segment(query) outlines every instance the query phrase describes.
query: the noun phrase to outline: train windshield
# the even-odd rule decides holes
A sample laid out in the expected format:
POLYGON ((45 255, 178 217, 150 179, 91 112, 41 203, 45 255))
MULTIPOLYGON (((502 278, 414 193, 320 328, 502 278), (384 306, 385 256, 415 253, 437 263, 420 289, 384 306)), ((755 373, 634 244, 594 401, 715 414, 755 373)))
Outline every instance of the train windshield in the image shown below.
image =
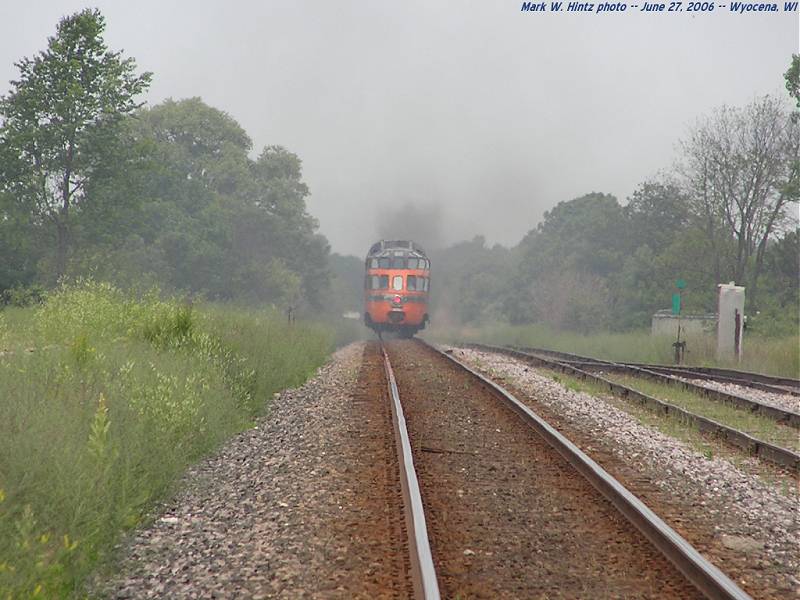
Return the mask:
POLYGON ((374 290, 379 289, 387 289, 389 281, 387 275, 374 275, 367 278, 367 287, 374 290))
POLYGON ((396 291, 399 291, 403 289, 403 277, 401 276, 394 276, 392 282, 392 289, 396 291))
POLYGON ((428 285, 429 279, 425 277, 409 275, 407 278, 407 289, 410 291, 428 291, 428 285))

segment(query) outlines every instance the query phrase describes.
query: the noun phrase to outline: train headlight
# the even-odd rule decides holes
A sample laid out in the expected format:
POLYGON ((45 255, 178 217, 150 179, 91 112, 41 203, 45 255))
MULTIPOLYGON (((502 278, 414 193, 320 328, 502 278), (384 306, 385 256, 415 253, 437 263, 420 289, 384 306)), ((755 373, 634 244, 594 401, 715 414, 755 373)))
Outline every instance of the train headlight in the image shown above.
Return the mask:
POLYGON ((396 305, 400 305, 402 302, 402 298, 398 295, 393 297, 393 303, 396 305))

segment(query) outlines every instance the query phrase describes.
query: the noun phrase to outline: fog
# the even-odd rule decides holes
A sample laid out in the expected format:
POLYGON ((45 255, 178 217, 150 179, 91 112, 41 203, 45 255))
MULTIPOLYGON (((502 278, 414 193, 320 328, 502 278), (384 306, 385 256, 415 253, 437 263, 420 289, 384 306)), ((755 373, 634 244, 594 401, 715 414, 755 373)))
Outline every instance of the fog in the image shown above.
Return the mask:
MULTIPOLYGON (((94 2, 108 19, 106 41, 155 74, 147 102, 195 96, 235 117, 253 138, 256 153, 266 144, 282 144, 301 157, 311 193, 309 208, 336 252, 360 255, 379 237, 420 237, 441 246, 482 233, 489 243, 515 244, 556 203, 593 191, 615 194, 622 202, 640 182, 671 166, 677 140, 696 119, 720 104, 741 105, 764 93, 784 93, 782 75, 798 45, 798 13, 733 14, 721 9, 712 14, 581 14, 521 13, 519 0, 488 2, 255 1, 251 2, 94 2)), ((25 3, 3 2, 0 9, 0 90, 18 74, 12 62, 43 49, 59 18, 86 6, 79 1, 25 3)))

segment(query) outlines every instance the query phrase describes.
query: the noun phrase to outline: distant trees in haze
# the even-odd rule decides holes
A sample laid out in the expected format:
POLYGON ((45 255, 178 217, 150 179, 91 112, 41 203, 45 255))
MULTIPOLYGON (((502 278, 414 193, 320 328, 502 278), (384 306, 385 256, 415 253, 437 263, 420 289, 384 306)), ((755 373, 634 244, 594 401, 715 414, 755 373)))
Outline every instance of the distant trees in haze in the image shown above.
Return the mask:
MULTIPOLYGON (((765 333, 797 331, 800 308, 800 254, 797 215, 800 137, 798 111, 789 110, 782 99, 766 95, 741 108, 723 107, 702 118, 683 141, 678 168, 656 180, 643 182, 622 207, 614 196, 594 192, 556 205, 502 260, 492 260, 503 251, 484 247, 483 238, 442 251, 441 255, 460 254, 468 267, 455 278, 446 272, 460 261, 452 258, 440 265, 434 261, 436 286, 447 282, 433 299, 446 315, 456 315, 461 321, 502 319, 513 323, 544 322, 554 327, 586 331, 647 326, 654 311, 668 307, 679 277, 690 283, 683 296, 687 311, 715 311, 716 284, 733 280, 747 287, 748 312, 762 314, 750 323, 765 333)), ((787 87, 796 94, 797 86, 788 85, 790 73, 796 78, 798 58, 794 57, 792 71, 787 72, 787 87)))
MULTIPOLYGON (((303 180, 301 158, 281 146, 268 145, 256 155, 246 131, 230 115, 195 98, 166 101, 145 109, 136 100, 151 80, 148 73, 137 74, 134 60, 108 50, 102 38, 105 24, 98 10, 85 10, 62 20, 46 51, 19 62, 20 78, 0 101, 0 294, 28 285, 52 286, 59 277, 89 275, 127 287, 160 287, 221 300, 315 306, 335 310, 360 308, 363 282, 363 258, 333 255, 305 206, 309 190, 303 180)), ((646 325, 654 311, 668 306, 676 278, 687 279, 686 306, 690 311, 714 310, 716 283, 733 280, 748 287, 748 312, 759 310, 778 328, 797 327, 799 302, 797 203, 800 195, 800 57, 795 56, 785 75, 786 87, 798 106, 792 110, 782 99, 767 96, 742 107, 723 107, 700 119, 682 140, 679 166, 658 179, 642 183, 623 206, 613 195, 594 192, 556 204, 516 247, 488 246, 482 236, 444 248, 429 245, 439 239, 442 217, 435 204, 423 207, 398 203, 386 210, 375 237, 412 239, 426 246, 433 263, 431 294, 435 320, 537 322, 583 331, 606 328, 623 329, 646 325)))
POLYGON ((301 159, 281 146, 266 146, 254 161, 250 156, 253 142, 233 117, 194 98, 178 101, 168 100, 150 108, 141 108, 135 97, 147 88, 151 74, 135 75, 135 62, 108 50, 102 38, 105 22, 98 10, 85 10, 63 19, 44 53, 18 63, 22 76, 0 103, 0 291, 36 283, 51 285, 62 276, 92 275, 125 286, 153 286, 205 295, 209 298, 297 304, 302 299, 315 306, 328 283, 328 242, 316 232, 318 223, 306 212, 307 185, 302 180, 301 159))

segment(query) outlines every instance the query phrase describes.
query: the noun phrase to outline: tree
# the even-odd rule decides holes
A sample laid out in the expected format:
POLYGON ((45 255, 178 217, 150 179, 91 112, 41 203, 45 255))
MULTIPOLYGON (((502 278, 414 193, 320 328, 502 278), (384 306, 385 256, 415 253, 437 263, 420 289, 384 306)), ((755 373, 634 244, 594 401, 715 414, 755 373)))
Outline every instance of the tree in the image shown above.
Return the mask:
POLYGON ((435 280, 431 290, 431 308, 437 313, 436 320, 456 317, 461 323, 474 322, 496 318, 501 312, 500 304, 506 295, 508 282, 509 250, 499 245, 487 247, 485 238, 479 234, 470 241, 459 242, 446 249, 435 249, 430 253, 435 280))
POLYGON ((790 95, 796 101, 796 107, 800 110, 800 55, 793 54, 791 64, 789 68, 784 75, 786 88, 790 95))
POLYGON ((200 97, 177 100, 168 99, 149 109, 137 112, 138 136, 151 138, 157 142, 163 161, 171 166, 179 175, 210 191, 228 195, 243 194, 250 179, 248 153, 253 145, 248 135, 236 120, 223 111, 205 104, 200 97))
POLYGON ((738 282, 747 284, 750 300, 755 301, 757 285, 769 239, 779 231, 787 216, 786 211, 789 203, 798 201, 798 151, 800 147, 800 132, 797 121, 791 118, 782 100, 768 95, 742 108, 722 107, 699 123, 682 144, 684 155, 681 171, 685 190, 695 215, 706 233, 710 250, 716 261, 715 274, 718 281, 724 276, 721 270, 727 237, 734 241, 733 271, 730 275, 738 282))
POLYGON ((28 285, 34 280, 36 263, 39 257, 35 228, 31 222, 30 216, 17 205, 11 195, 0 191, 0 258, 0 303, 2 303, 2 294, 4 290, 15 287, 28 285))
POLYGON ((561 202, 545 214, 537 229, 528 233, 520 244, 524 248, 523 273, 529 279, 536 274, 556 270, 570 270, 605 276, 617 270, 626 243, 625 228, 622 209, 614 196, 600 193, 591 193, 572 200, 561 202))
POLYGON ((633 251, 645 245, 654 252, 659 253, 669 246, 675 238, 688 225, 689 219, 688 203, 684 194, 677 185, 667 182, 649 181, 641 184, 634 192, 628 203, 623 209, 623 215, 628 224, 629 249, 633 251))
POLYGON ((106 21, 97 9, 86 9, 59 21, 56 35, 48 39, 48 48, 33 58, 24 58, 16 64, 20 71, 20 79, 12 82, 12 91, 0 100, 1 127, 0 132, 0 187, 24 203, 34 218, 55 228, 56 247, 55 274, 60 277, 65 272, 70 243, 71 215, 83 200, 94 173, 108 157, 116 139, 117 127, 123 117, 139 107, 134 98, 147 89, 151 73, 137 74, 134 60, 108 50, 102 36, 106 21))

